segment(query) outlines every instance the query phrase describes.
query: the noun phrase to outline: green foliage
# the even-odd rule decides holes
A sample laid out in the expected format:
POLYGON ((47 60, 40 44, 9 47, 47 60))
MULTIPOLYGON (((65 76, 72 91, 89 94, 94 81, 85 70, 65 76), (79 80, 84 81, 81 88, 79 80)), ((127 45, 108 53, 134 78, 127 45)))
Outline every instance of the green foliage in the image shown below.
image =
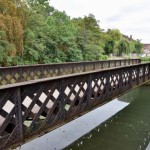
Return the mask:
POLYGON ((150 57, 146 56, 148 57, 141 57, 141 61, 148 61, 146 62, 150 61, 150 57))
POLYGON ((100 58, 100 60, 108 60, 108 56, 106 55, 101 55, 100 58))
POLYGON ((140 40, 136 40, 135 43, 136 54, 137 53, 139 54, 142 53, 143 44, 140 43, 140 40))
POLYGON ((106 31, 105 40, 105 44, 104 51, 105 49, 105 54, 108 55, 112 53, 114 54, 117 53, 118 50, 117 49, 118 44, 121 39, 122 39, 122 35, 118 29, 108 29, 107 33, 106 31))
POLYGON ((14 47, 13 46, 13 45, 6 40, 6 33, 4 31, 0 31, 0 55, 1 53, 0 58, 0 65, 3 66, 7 66, 11 65, 13 57, 14 56, 11 56, 12 51, 14 47))
POLYGON ((103 47, 104 45, 102 39, 102 32, 99 26, 99 21, 96 20, 94 16, 95 15, 89 14, 89 16, 85 16, 82 20, 82 18, 76 18, 72 20, 77 30, 76 42, 77 44, 78 50, 79 48, 82 52, 83 60, 99 60, 100 56, 103 52, 103 47))
POLYGON ((127 39, 123 38, 119 41, 118 48, 118 55, 121 56, 123 54, 129 54, 129 41, 127 39))
POLYGON ((69 51, 67 53, 67 61, 69 62, 73 62, 82 61, 83 59, 83 55, 81 50, 77 49, 69 49, 69 51))
POLYGON ((34 13, 40 14, 44 17, 46 17, 50 15, 51 15, 51 14, 54 10, 54 8, 53 7, 49 5, 49 0, 27 0, 28 5, 31 9, 31 11, 32 9, 34 13))
POLYGON ((113 51, 115 44, 113 40, 109 40, 107 41, 106 41, 104 49, 105 50, 105 54, 108 55, 112 53, 113 53, 113 51))
POLYGON ((0 52, 1 52, 0 59, 0 66, 16 65, 44 63, 59 62, 89 61, 100 60, 104 60, 108 59, 107 55, 111 54, 115 55, 119 55, 133 53, 141 53, 143 47, 139 40, 134 40, 130 41, 129 39, 123 37, 118 29, 108 29, 107 33, 101 29, 98 21, 93 14, 89 14, 89 15, 82 18, 75 18, 71 19, 65 12, 61 12, 57 10, 51 6, 49 0, 28 0, 24 1, 18 0, 1 0, 0 3, 0 52))
POLYGON ((120 40, 122 37, 122 35, 118 29, 108 29, 107 33, 112 40, 116 42, 120 40))

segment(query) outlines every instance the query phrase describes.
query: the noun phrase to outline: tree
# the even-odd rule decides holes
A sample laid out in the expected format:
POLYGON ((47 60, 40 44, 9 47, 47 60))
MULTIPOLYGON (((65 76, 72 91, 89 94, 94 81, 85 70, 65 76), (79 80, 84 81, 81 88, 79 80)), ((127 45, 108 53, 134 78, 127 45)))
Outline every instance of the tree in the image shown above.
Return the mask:
POLYGON ((55 10, 54 7, 50 6, 49 1, 50 0, 27 0, 28 4, 28 5, 31 9, 31 10, 35 11, 33 12, 41 15, 46 18, 47 17, 51 15, 54 11, 55 10))
POLYGON ((122 35, 118 29, 108 29, 108 31, 106 33, 105 38, 106 42, 105 40, 105 45, 104 50, 105 48, 105 54, 109 55, 109 54, 113 53, 114 55, 117 51, 117 48, 116 48, 118 44, 122 37, 122 35))
POLYGON ((142 53, 143 44, 141 44, 140 40, 137 39, 135 42, 135 49, 136 53, 140 54, 141 53, 142 53))
POLYGON ((116 54, 114 53, 118 52, 120 56, 123 53, 128 53, 132 51, 136 51, 140 53, 142 46, 140 41, 129 41, 128 39, 124 39, 122 35, 118 29, 110 29, 106 32, 100 28, 98 21, 93 14, 89 14, 89 15, 82 18, 77 18, 71 19, 65 12, 61 12, 57 10, 51 6, 49 0, 25 0, 27 1, 19 0, 0 0, 0 50, 2 54, 0 58, 1 65, 33 64, 40 63, 63 62, 70 61, 95 60, 99 60, 103 58, 108 58, 103 55, 105 54, 109 55, 111 53, 116 54), (3 61, 6 59, 6 62, 3 61))
POLYGON ((46 45, 47 36, 46 35, 47 29, 44 17, 42 15, 35 13, 33 13, 28 19, 26 29, 24 33, 24 40, 23 38, 24 45, 24 49, 23 53, 22 58, 25 63, 42 63, 47 62, 48 58, 47 58, 45 49, 46 45), (39 19, 34 19, 37 18, 39 19))
POLYGON ((12 44, 7 41, 6 37, 6 33, 4 31, 0 31, 0 55, 1 53, 0 58, 0 66, 9 66, 12 62, 12 52, 14 48, 12 44))
POLYGON ((49 42, 48 40, 46 44, 47 50, 46 50, 48 55, 52 55, 49 57, 53 58, 58 57, 58 59, 62 60, 62 58, 58 56, 58 55, 57 51, 58 53, 60 50, 62 55, 64 52, 64 56, 66 56, 66 58, 65 60, 63 58, 63 61, 68 61, 70 59, 67 59, 70 56, 67 56, 70 52, 69 51, 73 49, 77 49, 76 44, 76 29, 74 25, 71 21, 69 16, 67 16, 65 12, 63 12, 55 11, 51 16, 47 17, 46 22, 48 26, 47 35, 51 41, 49 42), (52 51, 53 53, 49 52, 52 51))
POLYGON ((7 41, 13 45, 13 47, 14 47, 11 55, 15 57, 17 55, 21 55, 23 50, 23 28, 25 24, 25 13, 24 12, 25 8, 25 4, 20 0, 1 0, 0 3, 0 30, 5 32, 6 37, 6 41, 7 41), (23 23, 24 21, 24 24, 21 23, 23 23))
POLYGON ((122 38, 119 43, 118 46, 118 55, 121 56, 123 54, 129 54, 130 51, 129 50, 130 46, 129 48, 129 41, 127 39, 123 38, 122 38))
POLYGON ((122 37, 122 35, 118 29, 108 29, 107 33, 110 37, 111 39, 115 41, 115 42, 120 40, 122 37))
POLYGON ((108 55, 112 53, 113 53, 115 45, 115 43, 112 39, 108 39, 110 40, 106 41, 104 49, 106 55, 108 55))
POLYGON ((76 41, 78 49, 80 49, 82 51, 83 55, 83 59, 86 60, 98 60, 100 55, 103 53, 103 47, 102 32, 99 25, 99 21, 95 19, 95 16, 91 14, 88 15, 83 18, 74 18, 72 21, 76 27, 77 30, 76 41))

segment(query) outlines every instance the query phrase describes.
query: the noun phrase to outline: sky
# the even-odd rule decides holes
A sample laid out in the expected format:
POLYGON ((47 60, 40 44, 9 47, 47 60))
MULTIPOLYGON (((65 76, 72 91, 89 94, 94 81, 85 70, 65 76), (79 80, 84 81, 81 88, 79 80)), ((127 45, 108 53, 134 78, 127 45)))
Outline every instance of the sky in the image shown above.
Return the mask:
POLYGON ((105 30, 109 29, 107 28, 114 29, 119 29, 121 33, 122 33, 129 36, 132 35, 132 36, 135 40, 137 39, 141 40, 142 43, 150 43, 150 0, 50 0, 50 5, 54 6, 57 9, 61 11, 65 11, 71 18, 88 16, 88 14, 92 14, 94 15, 96 19, 100 21, 100 27, 105 30))

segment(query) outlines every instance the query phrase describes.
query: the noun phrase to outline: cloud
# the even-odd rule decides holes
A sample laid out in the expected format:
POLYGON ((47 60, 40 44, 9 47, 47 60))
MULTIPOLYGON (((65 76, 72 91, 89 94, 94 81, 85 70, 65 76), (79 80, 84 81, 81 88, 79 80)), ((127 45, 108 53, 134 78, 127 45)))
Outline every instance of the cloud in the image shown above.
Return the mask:
POLYGON ((119 15, 114 15, 107 18, 106 19, 107 22, 116 22, 121 21, 121 20, 123 16, 118 14, 119 15))
POLYGON ((89 14, 90 13, 94 14, 97 20, 100 20, 100 24, 101 28, 105 29, 112 28, 118 28, 124 34, 130 35, 132 34, 135 39, 143 39, 143 42, 147 42, 149 39, 150 31, 149 26, 150 28, 150 15, 149 17, 150 11, 149 7, 150 5, 150 1, 148 0, 120 0, 112 0, 114 1, 107 0, 103 1, 97 0, 68 0, 70 1, 62 0, 51 0, 50 3, 57 9, 62 11, 66 11, 66 13, 72 17, 82 17, 89 14))
POLYGON ((146 1, 141 3, 132 4, 121 7, 115 15, 109 16, 106 18, 106 21, 110 22, 113 21, 113 22, 118 21, 122 21, 126 16, 126 18, 129 17, 134 16, 134 18, 135 20, 136 18, 139 19, 138 16, 140 17, 142 15, 141 19, 143 16, 144 18, 147 10, 147 14, 148 13, 150 12, 149 7, 149 5, 146 5, 146 1), (137 16, 135 18, 134 14, 135 15, 137 16))

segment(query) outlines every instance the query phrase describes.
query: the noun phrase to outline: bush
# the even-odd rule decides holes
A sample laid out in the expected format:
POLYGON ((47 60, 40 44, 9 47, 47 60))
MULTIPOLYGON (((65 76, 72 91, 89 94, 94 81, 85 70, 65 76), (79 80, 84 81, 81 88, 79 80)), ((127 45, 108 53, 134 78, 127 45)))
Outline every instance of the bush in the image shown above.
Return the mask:
POLYGON ((148 57, 141 57, 141 61, 150 61, 150 57, 146 56, 148 57))
POLYGON ((100 60, 108 60, 108 56, 106 55, 101 55, 100 58, 100 60))

